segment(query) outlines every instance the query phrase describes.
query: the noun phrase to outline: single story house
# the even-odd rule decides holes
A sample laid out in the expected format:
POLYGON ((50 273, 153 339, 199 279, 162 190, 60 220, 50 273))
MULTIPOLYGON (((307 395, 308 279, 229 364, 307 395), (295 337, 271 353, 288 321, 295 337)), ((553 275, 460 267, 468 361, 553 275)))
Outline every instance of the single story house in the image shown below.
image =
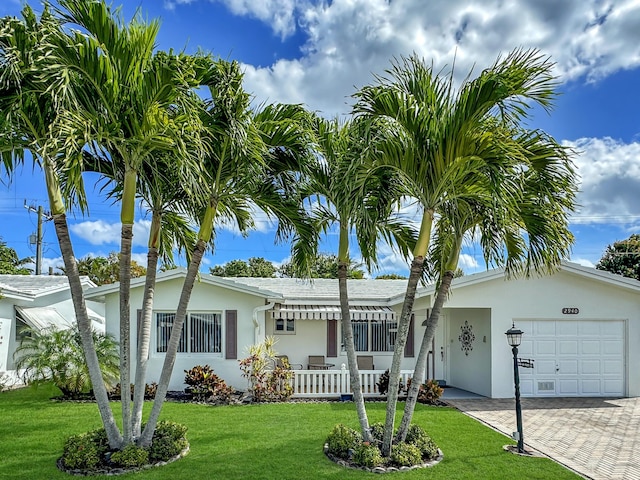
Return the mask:
MULTIPOLYGON (((514 324, 524 332, 519 357, 532 360, 534 368, 520 368, 522 394, 526 396, 640 396, 640 370, 629 367, 640 363, 640 281, 565 262, 556 274, 549 276, 507 280, 502 269, 492 270, 455 279, 427 359, 428 377, 487 397, 504 398, 513 396, 513 357, 504 333, 514 324)), ((271 334, 278 339, 276 350, 286 356, 297 371, 308 372, 317 367, 338 374, 347 360, 342 344, 337 280, 316 279, 312 282, 280 278, 224 278, 203 274, 194 287, 170 389, 183 390, 184 371, 194 366, 207 364, 230 385, 243 390, 247 385, 238 367, 238 360, 247 356, 247 348, 271 334)), ((406 280, 349 280, 351 318, 358 354, 369 359, 371 370, 380 373, 390 367, 397 326, 406 284, 406 280)), ((186 270, 176 269, 159 273, 155 294, 150 361, 147 382, 157 381, 186 270)), ((406 372, 413 370, 428 313, 433 301, 435 287, 431 285, 418 288, 402 369, 406 372)), ((119 329, 118 284, 100 286, 87 291, 88 300, 105 302, 106 330, 117 336, 119 329)), ((133 279, 131 290, 132 339, 136 338, 137 317, 142 300, 144 279, 133 279)))
MULTIPOLYGON (((14 371, 13 355, 20 341, 20 334, 25 327, 41 330, 52 326, 61 329, 69 328, 76 320, 67 276, 0 275, 0 372, 14 371)), ((88 301, 87 306, 89 315, 96 330, 105 332, 104 304, 102 302, 88 301)), ((86 277, 82 277, 82 284, 84 289, 97 286, 86 277)))

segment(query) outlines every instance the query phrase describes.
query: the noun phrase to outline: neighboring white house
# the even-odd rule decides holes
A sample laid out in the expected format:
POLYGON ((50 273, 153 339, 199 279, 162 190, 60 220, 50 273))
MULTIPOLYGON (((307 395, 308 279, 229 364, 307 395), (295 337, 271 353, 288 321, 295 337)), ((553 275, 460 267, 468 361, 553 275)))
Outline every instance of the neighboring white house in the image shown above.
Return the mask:
MULTIPOLYGON (((20 333, 25 326, 40 330, 52 326, 62 329, 67 328, 76 321, 73 305, 71 300, 69 283, 66 276, 0 275, 0 372, 13 371, 14 367, 13 355, 19 343, 20 333)), ((96 330, 104 332, 105 328, 104 305, 100 302, 88 301, 87 306, 89 315, 96 330)), ((85 289, 97 286, 84 276, 81 283, 85 289)))
MULTIPOLYGON (((631 367, 640 363, 640 282, 597 270, 566 263, 556 275, 507 281, 502 270, 494 270, 455 279, 435 336, 427 363, 428 377, 443 381, 450 385, 486 396, 500 398, 513 396, 513 359, 504 333, 514 324, 524 332, 520 357, 534 360, 534 369, 520 368, 523 396, 640 396, 640 371, 631 367)), ((337 280, 316 279, 312 282, 278 278, 223 278, 202 274, 193 291, 180 352, 177 357, 170 389, 183 390, 184 371, 196 365, 209 364, 215 372, 236 388, 246 389, 246 380, 241 377, 238 361, 246 356, 248 346, 271 334, 279 340, 275 348, 297 368, 308 369, 309 356, 324 356, 325 367, 334 372, 347 362, 342 348, 337 280)), ((372 358, 375 370, 381 372, 390 367, 398 317, 402 305, 406 280, 351 280, 348 285, 357 354, 372 358)), ((159 273, 156 290, 148 382, 157 381, 185 274, 184 268, 159 273)), ((434 292, 433 285, 418 289, 402 370, 413 369, 434 292)), ((105 302, 107 331, 117 336, 119 327, 118 284, 87 290, 87 299, 105 302)), ((132 338, 136 338, 136 318, 142 299, 144 279, 133 279, 131 288, 132 338)))

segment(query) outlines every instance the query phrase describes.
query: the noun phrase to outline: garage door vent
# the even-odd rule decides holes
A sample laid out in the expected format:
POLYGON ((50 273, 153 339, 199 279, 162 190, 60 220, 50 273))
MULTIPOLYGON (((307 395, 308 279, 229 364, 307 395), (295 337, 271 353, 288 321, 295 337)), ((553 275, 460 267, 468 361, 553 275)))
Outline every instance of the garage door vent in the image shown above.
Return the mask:
POLYGON ((546 391, 546 392, 555 390, 555 382, 553 381, 547 381, 543 382, 538 382, 538 391, 546 391))

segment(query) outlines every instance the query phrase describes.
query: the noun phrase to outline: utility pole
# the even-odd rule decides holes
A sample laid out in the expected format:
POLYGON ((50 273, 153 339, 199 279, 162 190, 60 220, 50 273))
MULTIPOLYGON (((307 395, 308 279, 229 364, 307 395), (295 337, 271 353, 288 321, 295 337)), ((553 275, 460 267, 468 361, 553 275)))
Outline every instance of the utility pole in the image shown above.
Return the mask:
POLYGON ((41 275, 42 265, 42 260, 43 232, 42 225, 44 217, 47 220, 51 220, 52 216, 48 212, 44 212, 44 210, 41 205, 37 207, 37 209, 33 206, 27 206, 25 199, 24 207, 29 211, 37 213, 37 230, 35 242, 30 242, 31 244, 36 243, 36 268, 35 275, 41 275))

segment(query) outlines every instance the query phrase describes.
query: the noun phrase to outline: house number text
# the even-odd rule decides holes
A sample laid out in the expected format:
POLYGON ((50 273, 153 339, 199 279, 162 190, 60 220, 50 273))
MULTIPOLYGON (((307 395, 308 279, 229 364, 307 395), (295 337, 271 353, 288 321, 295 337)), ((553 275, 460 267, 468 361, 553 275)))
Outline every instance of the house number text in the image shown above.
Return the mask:
POLYGON ((565 314, 579 314, 579 308, 573 307, 566 307, 562 309, 562 313, 565 314))

